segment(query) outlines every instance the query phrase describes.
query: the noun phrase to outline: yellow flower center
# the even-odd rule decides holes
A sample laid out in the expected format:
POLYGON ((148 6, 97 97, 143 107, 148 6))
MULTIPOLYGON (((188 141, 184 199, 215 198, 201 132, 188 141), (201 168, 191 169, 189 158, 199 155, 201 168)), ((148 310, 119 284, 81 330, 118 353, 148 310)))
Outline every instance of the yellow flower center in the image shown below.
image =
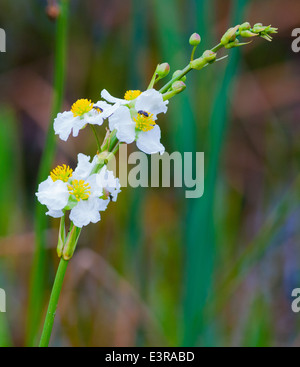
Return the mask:
POLYGON ((52 171, 50 174, 50 176, 54 182, 58 180, 62 180, 63 182, 67 182, 70 177, 72 177, 72 174, 73 170, 68 166, 65 165, 65 164, 62 166, 58 166, 54 169, 52 171))
POLYGON ((74 195, 77 201, 89 199, 87 198, 91 195, 90 189, 91 189, 88 183, 84 183, 86 182, 83 180, 73 180, 71 185, 68 185, 68 189, 71 195, 74 195))
POLYGON ((151 114, 145 111, 139 111, 137 117, 133 118, 136 124, 136 128, 139 130, 144 131, 149 131, 153 129, 156 124, 153 118, 153 114, 151 114))
POLYGON ((92 100, 83 99, 79 99, 81 100, 77 100, 72 106, 71 111, 72 112, 74 117, 76 117, 81 116, 90 111, 93 109, 93 105, 95 105, 90 101, 92 100))
POLYGON ((137 90, 130 90, 125 93, 124 99, 130 101, 136 99, 140 94, 141 96, 141 91, 137 90))

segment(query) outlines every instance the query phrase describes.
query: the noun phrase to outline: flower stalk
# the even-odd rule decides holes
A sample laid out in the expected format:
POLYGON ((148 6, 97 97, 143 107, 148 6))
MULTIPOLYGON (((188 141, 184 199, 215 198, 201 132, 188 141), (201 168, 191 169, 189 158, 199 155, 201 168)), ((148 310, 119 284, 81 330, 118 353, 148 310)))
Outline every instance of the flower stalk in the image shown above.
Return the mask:
POLYGON ((56 275, 53 287, 51 294, 48 308, 42 333, 41 338, 39 345, 41 347, 48 347, 49 345, 51 335, 55 317, 57 307, 59 298, 63 284, 64 279, 67 268, 69 261, 61 258, 58 269, 56 275))
POLYGON ((156 68, 147 90, 143 92, 132 90, 125 93, 124 99, 112 97, 105 89, 101 93, 101 97, 107 101, 100 101, 95 104, 88 100, 84 99, 79 100, 73 105, 71 110, 58 115, 54 122, 54 129, 62 140, 67 140, 71 133, 75 138, 81 130, 89 123, 95 137, 97 145, 97 154, 92 160, 83 154, 78 154, 78 165, 74 171, 65 165, 57 168, 51 173, 47 180, 40 184, 37 196, 40 202, 48 207, 48 214, 56 218, 61 218, 58 241, 57 254, 61 258, 52 291, 40 343, 41 348, 49 345, 56 310, 67 266, 75 251, 82 228, 90 223, 97 223, 100 219, 100 212, 105 211, 110 201, 116 201, 120 188, 119 180, 114 177, 113 173, 107 170, 107 164, 114 157, 122 143, 130 144, 135 140, 138 148, 148 154, 164 153, 165 147, 160 143, 161 131, 156 121, 158 114, 167 112, 169 100, 186 89, 186 75, 192 70, 200 70, 211 64, 224 58, 217 59, 217 52, 223 48, 229 49, 247 44, 239 42, 238 37, 250 38, 259 36, 271 41, 271 34, 277 33, 277 29, 270 26, 266 27, 261 24, 257 24, 252 28, 248 22, 228 30, 222 37, 220 43, 210 50, 204 51, 201 57, 194 59, 196 49, 202 38, 196 33, 192 35, 189 41, 193 49, 190 63, 182 70, 177 70, 169 81, 158 91, 154 89, 154 85, 169 74, 170 67, 167 63, 159 64, 156 68), (102 125, 107 118, 109 125, 103 143, 100 144, 94 125, 102 125), (65 227, 65 217, 66 211, 70 211, 70 227, 67 237, 65 227))

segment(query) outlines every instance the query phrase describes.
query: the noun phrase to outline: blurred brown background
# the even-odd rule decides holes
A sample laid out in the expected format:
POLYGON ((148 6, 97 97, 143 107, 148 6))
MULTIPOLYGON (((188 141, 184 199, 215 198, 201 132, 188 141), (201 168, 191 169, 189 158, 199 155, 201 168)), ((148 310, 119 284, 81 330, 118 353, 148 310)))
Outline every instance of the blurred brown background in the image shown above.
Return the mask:
MULTIPOLYGON (((170 62, 172 72, 185 66, 190 56, 189 35, 195 31, 202 35, 201 51, 213 47, 229 27, 246 21, 276 26, 279 30, 272 43, 257 38, 248 46, 228 52, 229 58, 206 69, 188 75, 186 92, 171 101, 168 114, 160 120, 162 140, 168 152, 204 151, 206 168, 205 193, 201 199, 185 199, 184 189, 124 188, 116 204, 111 205, 100 223, 85 228, 76 253, 70 264, 56 319, 52 345, 71 346, 299 346, 299 316, 291 311, 291 290, 300 286, 299 219, 298 197, 300 90, 299 54, 291 52, 292 29, 300 27, 300 3, 296 0, 242 0, 238 1, 178 0, 93 0, 87 1, 71 0, 70 5, 67 51, 67 70, 63 110, 68 110, 73 102, 80 98, 100 99, 100 91, 104 88, 120 98, 127 89, 145 89, 158 62, 170 62)), ((0 54, 0 287, 7 291, 8 312, 0 315, 0 345, 25 345, 28 341, 28 322, 29 287, 35 247, 34 214, 38 169, 50 120, 53 92, 54 43, 56 22, 48 19, 46 12, 47 1, 2 1, 0 23, 7 35, 7 52, 0 54)), ((67 162, 74 167, 78 151, 93 155, 96 148, 91 133, 85 128, 76 139, 71 139, 66 143, 58 141, 54 165, 67 162)), ((47 225, 47 248, 42 277, 45 291, 40 311, 44 314, 58 261, 55 251, 58 221, 52 219, 47 225)), ((35 328, 40 333, 41 319, 35 328)))

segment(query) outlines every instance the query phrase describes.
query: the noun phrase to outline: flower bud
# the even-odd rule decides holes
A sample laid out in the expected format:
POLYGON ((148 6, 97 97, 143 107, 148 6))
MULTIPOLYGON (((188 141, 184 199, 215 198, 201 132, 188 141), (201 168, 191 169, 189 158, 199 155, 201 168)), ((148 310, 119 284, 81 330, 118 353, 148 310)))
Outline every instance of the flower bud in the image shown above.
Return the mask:
POLYGON ((242 24, 239 28, 240 31, 249 30, 251 29, 251 26, 249 22, 246 22, 242 24))
POLYGON ((194 47, 199 45, 201 41, 201 38, 199 34, 197 33, 193 33, 190 38, 189 41, 190 45, 194 46, 194 47))
POLYGON ((237 25, 236 27, 228 29, 226 33, 223 36, 221 40, 221 44, 224 45, 224 46, 230 42, 234 41, 236 38, 236 33, 238 30, 240 26, 241 25, 237 25))
POLYGON ((172 84, 172 90, 177 93, 179 93, 186 89, 186 84, 184 82, 180 81, 177 81, 172 84))
POLYGON ((190 64, 191 68, 196 70, 200 70, 207 64, 206 59, 205 61, 203 57, 201 57, 199 58, 194 60, 190 62, 190 64))
MULTIPOLYGON (((173 80, 173 78, 177 78, 181 73, 182 71, 180 70, 178 70, 174 72, 172 78, 173 80)), ((186 76, 183 76, 180 80, 180 81, 185 82, 186 80, 186 76)))
POLYGON ((158 68, 157 66, 156 72, 160 78, 164 78, 165 77, 169 74, 170 70, 170 65, 167 63, 163 63, 159 65, 158 64, 158 68))
POLYGON ((210 50, 206 50, 203 54, 202 56, 203 58, 206 62, 207 63, 212 63, 216 61, 216 56, 218 55, 214 52, 210 50))
POLYGON ((80 228, 73 226, 67 237, 63 250, 63 259, 66 260, 66 261, 71 259, 75 251, 76 247, 79 237, 81 230, 80 228))
POLYGON ((260 33, 264 31, 266 30, 264 29, 268 28, 262 25, 264 24, 260 23, 256 23, 253 27, 253 32, 256 33, 260 33))
POLYGON ((246 31, 241 31, 240 34, 242 37, 247 38, 251 38, 258 35, 258 34, 252 32, 248 30, 244 30, 246 31))
POLYGON ((253 41, 248 42, 240 43, 238 39, 234 40, 236 41, 230 43, 226 45, 225 46, 226 49, 230 49, 236 47, 240 47, 251 43, 253 41))
POLYGON ((46 8, 46 13, 48 17, 50 20, 55 21, 58 17, 60 14, 60 10, 59 6, 55 1, 53 4, 49 4, 46 8))

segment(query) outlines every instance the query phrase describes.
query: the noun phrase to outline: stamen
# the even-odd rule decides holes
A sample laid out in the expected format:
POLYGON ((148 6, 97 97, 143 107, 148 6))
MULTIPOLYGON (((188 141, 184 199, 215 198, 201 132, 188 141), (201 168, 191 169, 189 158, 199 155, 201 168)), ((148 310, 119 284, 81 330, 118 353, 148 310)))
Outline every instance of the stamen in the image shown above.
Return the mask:
POLYGON ((145 111, 139 111, 138 114, 138 116, 133 119, 135 121, 137 129, 143 131, 149 131, 153 129, 156 124, 153 118, 153 114, 151 114, 145 111))
POLYGON ((140 94, 141 96, 141 91, 137 90, 130 90, 125 93, 124 99, 130 101, 136 99, 140 94))
POLYGON ((71 185, 68 185, 68 189, 71 195, 74 195, 77 201, 84 200, 88 199, 91 193, 89 184, 87 182, 86 184, 84 180, 73 180, 71 185))
POLYGON ((72 105, 71 112, 72 112, 74 117, 76 117, 81 116, 90 111, 93 109, 93 105, 95 105, 90 101, 92 100, 83 99, 81 99, 77 101, 72 105))
POLYGON ((63 164, 63 166, 58 166, 54 169, 51 171, 50 176, 54 182, 58 180, 62 180, 63 182, 67 182, 70 177, 72 177, 72 173, 73 171, 70 167, 63 164))

